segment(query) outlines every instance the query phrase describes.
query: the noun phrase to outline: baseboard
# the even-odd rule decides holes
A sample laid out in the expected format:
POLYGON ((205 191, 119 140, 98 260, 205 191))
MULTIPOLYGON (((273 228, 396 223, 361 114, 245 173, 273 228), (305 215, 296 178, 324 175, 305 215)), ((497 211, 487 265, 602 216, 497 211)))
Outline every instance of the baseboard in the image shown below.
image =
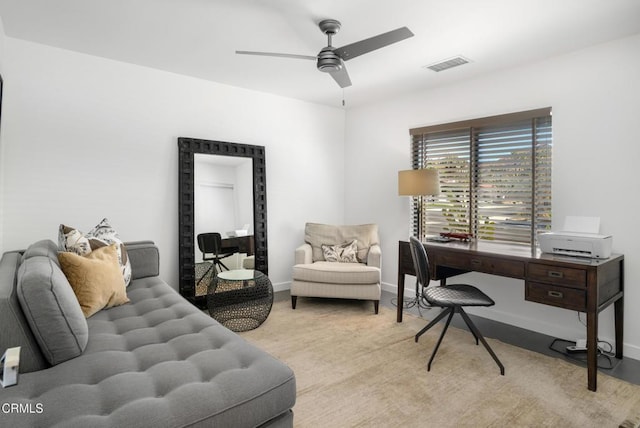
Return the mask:
POLYGON ((272 285, 274 292, 286 291, 291 289, 291 281, 285 281, 287 282, 273 283, 272 284, 272 285))
POLYGON ((624 358, 629 358, 637 360, 640 360, 640 347, 633 345, 623 344, 623 352, 624 358))

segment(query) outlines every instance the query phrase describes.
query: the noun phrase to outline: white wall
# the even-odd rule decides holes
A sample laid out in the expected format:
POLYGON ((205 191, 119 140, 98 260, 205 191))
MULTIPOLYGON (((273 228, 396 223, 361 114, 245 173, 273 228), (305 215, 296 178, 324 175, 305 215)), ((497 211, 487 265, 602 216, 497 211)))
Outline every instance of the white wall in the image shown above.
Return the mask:
POLYGON ((304 221, 342 222, 343 216, 343 172, 344 110, 245 90, 6 37, 2 64, 5 83, 1 169, 4 180, 2 201, 2 250, 22 248, 39 239, 57 239, 58 224, 65 223, 87 231, 104 217, 109 218, 124 240, 153 239, 161 250, 161 276, 177 288, 178 276, 178 159, 177 138, 181 136, 262 145, 266 147, 269 267, 274 287, 285 287, 290 280, 294 249, 302 242, 304 221))
MULTIPOLYGON (((377 222, 380 226, 383 256, 383 280, 385 287, 395 292, 397 283, 397 242, 408 238, 409 200, 397 196, 397 171, 409 168, 409 128, 549 106, 553 108, 554 147, 553 152, 553 205, 554 227, 560 227, 565 215, 585 215, 602 217, 601 231, 613 235, 614 251, 625 254, 625 329, 624 352, 635 359, 640 358, 640 314, 635 308, 640 302, 640 243, 636 217, 640 209, 640 199, 637 195, 639 146, 637 136, 640 113, 640 35, 631 37, 518 68, 504 71, 454 85, 411 95, 348 111, 346 124, 345 171, 345 219, 347 223, 364 220, 377 222)), ((567 339, 586 337, 577 313, 524 301, 524 282, 480 274, 468 274, 458 279, 477 283, 496 300, 497 305, 481 312, 491 318, 567 339)), ((600 338, 613 341, 613 307, 601 313, 600 338)), ((413 279, 406 286, 413 287, 413 279)))
MULTIPOLYGON (((3 171, 1 167, 2 166, 3 158, 2 130, 5 126, 2 126, 2 122, 1 111, 0 114, 0 250, 2 246, 3 226, 3 207, 1 202, 3 197, 3 171)), ((3 24, 1 17, 0 18, 0 75, 4 76, 5 48, 5 36, 3 24)))

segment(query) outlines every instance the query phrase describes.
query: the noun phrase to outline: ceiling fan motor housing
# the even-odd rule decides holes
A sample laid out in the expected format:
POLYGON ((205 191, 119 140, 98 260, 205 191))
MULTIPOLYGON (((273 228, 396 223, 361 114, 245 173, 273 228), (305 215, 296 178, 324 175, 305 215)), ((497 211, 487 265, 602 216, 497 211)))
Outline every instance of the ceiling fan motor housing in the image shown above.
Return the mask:
POLYGON ((334 52, 332 47, 325 47, 319 52, 317 59, 317 67, 320 71, 329 73, 337 71, 342 68, 342 62, 340 58, 334 52))

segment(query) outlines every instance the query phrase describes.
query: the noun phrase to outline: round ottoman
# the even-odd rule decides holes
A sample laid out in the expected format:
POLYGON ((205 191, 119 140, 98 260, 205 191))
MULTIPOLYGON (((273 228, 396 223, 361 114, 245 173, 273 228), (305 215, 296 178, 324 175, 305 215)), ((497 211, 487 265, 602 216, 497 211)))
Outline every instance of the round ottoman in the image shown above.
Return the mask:
POLYGON ((216 275, 209 285, 207 300, 207 306, 211 316, 223 325, 233 331, 238 332, 255 329, 267 319, 273 304, 273 287, 268 277, 259 271, 241 269, 221 272, 216 275))

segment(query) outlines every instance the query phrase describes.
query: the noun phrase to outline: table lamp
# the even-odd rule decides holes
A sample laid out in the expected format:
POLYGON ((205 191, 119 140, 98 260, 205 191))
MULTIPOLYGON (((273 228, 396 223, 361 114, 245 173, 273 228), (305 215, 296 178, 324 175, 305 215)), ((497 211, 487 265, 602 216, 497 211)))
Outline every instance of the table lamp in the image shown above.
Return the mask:
MULTIPOLYGON (((437 169, 431 168, 398 171, 398 195, 403 196, 418 197, 418 239, 422 240, 422 223, 423 197, 436 195, 440 194, 439 177, 437 169)), ((419 309, 428 307, 426 305, 422 305, 420 299, 419 283, 416 280, 416 297, 413 299, 408 299, 403 302, 403 307, 409 308, 417 305, 419 309)))
POLYGON ((418 224, 418 239, 422 239, 422 197, 438 195, 440 191, 438 170, 433 168, 428 168, 424 169, 419 169, 398 171, 398 194, 401 196, 419 197, 418 224))

